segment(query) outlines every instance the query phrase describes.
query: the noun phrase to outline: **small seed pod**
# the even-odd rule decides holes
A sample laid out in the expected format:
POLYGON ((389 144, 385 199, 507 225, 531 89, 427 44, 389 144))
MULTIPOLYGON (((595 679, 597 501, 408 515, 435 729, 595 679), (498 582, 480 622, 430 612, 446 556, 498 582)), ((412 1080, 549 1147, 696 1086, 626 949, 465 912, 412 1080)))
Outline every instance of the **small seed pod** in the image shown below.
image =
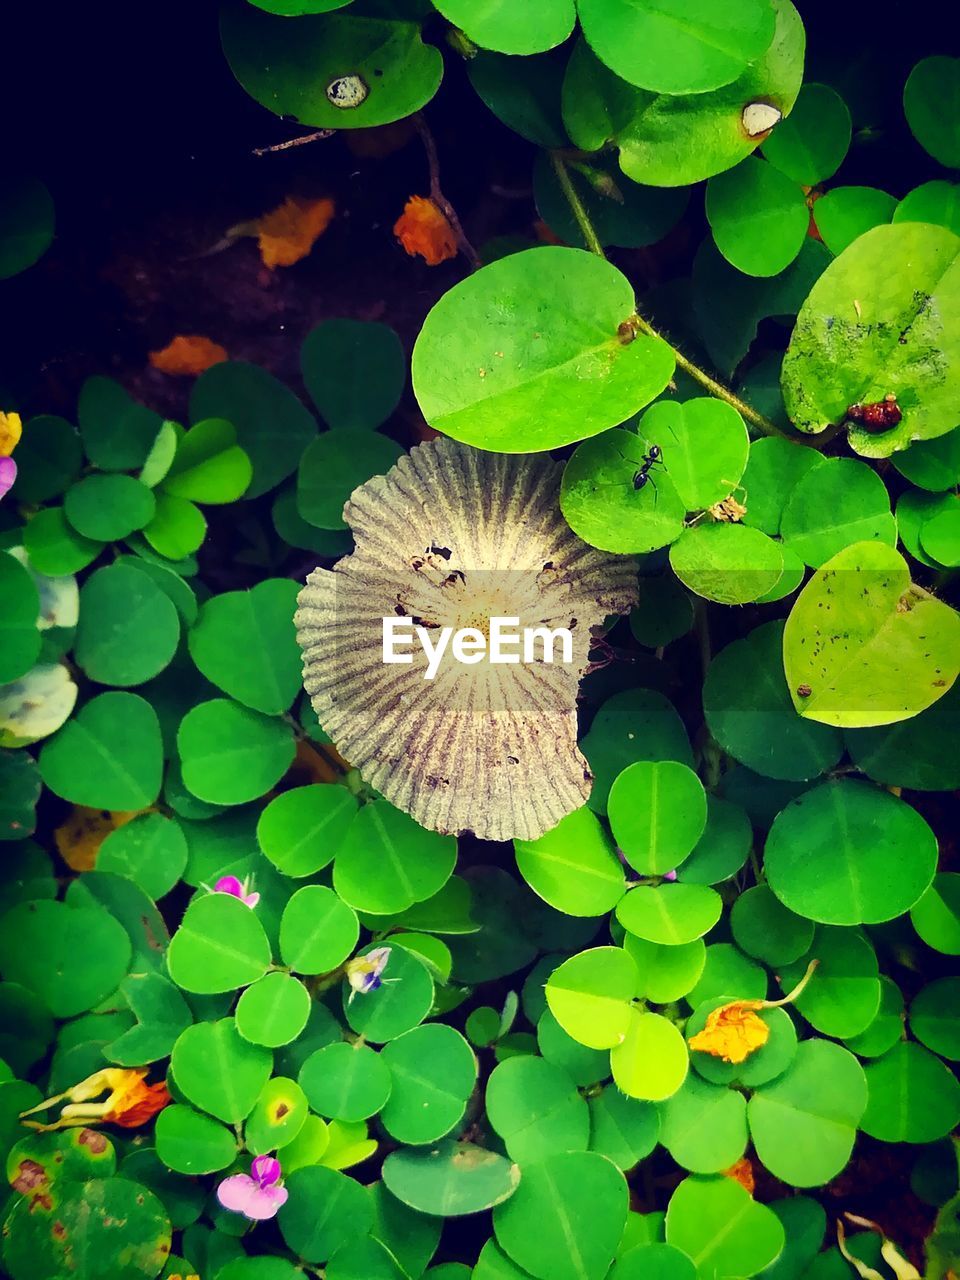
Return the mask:
POLYGON ((797 687, 797 695, 802 698, 807 698, 811 696, 812 692, 811 686, 807 684, 802 684, 797 687))
POLYGON ((770 103, 759 101, 746 104, 743 109, 741 118, 743 128, 748 137, 756 138, 769 132, 782 118, 782 112, 770 103))
POLYGON ((326 95, 331 104, 339 109, 354 109, 363 103, 369 95, 369 87, 361 76, 355 73, 339 77, 330 82, 326 89, 326 95))

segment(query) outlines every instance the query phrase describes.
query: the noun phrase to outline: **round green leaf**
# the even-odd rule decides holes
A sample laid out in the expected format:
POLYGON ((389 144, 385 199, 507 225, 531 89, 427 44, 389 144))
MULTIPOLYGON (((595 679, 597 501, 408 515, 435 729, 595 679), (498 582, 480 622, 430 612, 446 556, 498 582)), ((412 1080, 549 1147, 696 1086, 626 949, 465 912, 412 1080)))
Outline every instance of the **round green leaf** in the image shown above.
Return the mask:
POLYGON ((231 991, 254 982, 262 977, 270 964, 270 947, 262 925, 255 912, 239 899, 227 893, 205 893, 191 901, 171 941, 167 957, 170 976, 183 990, 199 994, 212 994, 231 991))
POLYGON ((897 527, 890 509, 890 500, 882 479, 867 465, 855 459, 825 459, 800 479, 794 488, 783 512, 781 530, 784 542, 810 566, 819 567, 849 545, 876 539, 892 547, 896 545, 897 527))
POLYGON ((489 0, 479 6, 472 0, 435 0, 435 6, 447 20, 463 30, 470 40, 482 48, 506 54, 527 55, 539 53, 562 43, 571 33, 575 20, 574 0, 531 0, 519 8, 508 0, 489 0))
POLYGON ((285 875, 296 879, 312 875, 330 862, 338 851, 357 812, 357 800, 346 787, 324 784, 312 784, 285 791, 270 801, 261 814, 257 826, 257 839, 263 853, 285 875))
MULTIPOLYGON (((78 424, 88 460, 102 471, 116 472, 133 470, 143 466, 163 424, 161 416, 133 400, 123 386, 111 378, 97 376, 86 379, 81 389, 78 402, 78 424)), ((138 491, 126 486, 120 490, 108 492, 126 492, 129 496, 138 491)), ((127 498, 143 506, 148 500, 141 494, 137 499, 127 498)), ((101 515, 106 519, 110 513, 105 511, 101 515)))
POLYGON ((923 941, 936 950, 947 955, 960 955, 960 873, 942 872, 936 875, 931 886, 911 911, 910 915, 914 928, 923 941))
POLYGON ((746 956, 732 943, 715 943, 706 947, 706 954, 701 976, 685 996, 692 1007, 719 995, 748 999, 762 999, 767 996, 768 980, 766 971, 757 963, 746 956))
POLYGON ((635 479, 644 463, 649 445, 632 432, 613 430, 581 443, 564 469, 561 485, 560 504, 563 515, 574 531, 587 542, 601 549, 620 553, 647 552, 666 545, 681 535, 686 508, 669 476, 656 468, 649 474, 647 484, 640 491, 635 488, 635 479))
MULTIPOLYGON (((839 255, 861 235, 874 227, 897 219, 894 211, 898 207, 894 197, 883 191, 863 186, 835 187, 814 203, 813 214, 817 228, 823 241, 834 255, 839 255)), ((919 219, 925 221, 936 221, 936 219, 919 219)))
POLYGON ((689 856, 679 868, 678 879, 684 883, 716 884, 729 879, 741 869, 747 860, 753 843, 753 837, 749 817, 740 806, 715 795, 707 795, 707 822, 703 833, 689 856))
POLYGON ((55 220, 54 204, 48 188, 37 177, 7 177, 0 212, 0 280, 12 277, 31 266, 45 253, 53 239, 55 220))
POLYGON ((371 1043, 381 1044, 396 1038, 415 1027, 427 1016, 433 1004, 434 984, 426 965, 410 951, 401 947, 392 947, 383 982, 379 988, 366 994, 359 994, 351 1001, 349 995, 345 995, 345 1014, 350 1027, 371 1043))
POLYGON ((930 886, 937 868, 938 846, 934 834, 916 810, 888 792, 867 783, 841 779, 821 785, 797 798, 779 814, 768 835, 763 862, 770 887, 785 906, 802 917, 825 924, 872 924, 895 918, 914 906, 930 886))
POLYGON ((84 583, 80 593, 80 615, 74 651, 76 661, 89 678, 100 683, 127 687, 144 683, 165 668, 173 658, 180 638, 179 615, 169 598, 147 573, 123 564, 116 563, 96 570, 84 583))
POLYGON ((960 167, 960 139, 958 135, 958 122, 960 118, 960 59, 943 56, 932 56, 919 61, 911 72, 904 87, 903 103, 907 121, 913 134, 924 149, 942 164, 950 168, 960 167))
POLYGON ((640 977, 639 996, 656 1004, 669 1004, 685 995, 691 990, 702 974, 706 958, 705 945, 701 939, 675 946, 650 942, 628 933, 624 937, 623 948, 635 961, 640 977))
POLYGON ((648 689, 629 689, 616 694, 605 702, 595 716, 591 728, 580 744, 594 775, 594 783, 588 803, 595 812, 604 813, 611 785, 620 772, 635 760, 675 760, 693 767, 693 755, 684 725, 671 704, 660 692, 648 689))
POLYGON ((551 974, 546 985, 547 1004, 557 1021, 571 1037, 593 1049, 608 1049, 620 1044, 626 1036, 632 1013, 631 1002, 637 994, 638 974, 633 959, 618 947, 597 947, 570 957, 551 974))
POLYGON ((177 822, 159 813, 141 814, 111 832, 100 846, 97 855, 97 870, 125 876, 135 882, 150 898, 157 900, 172 890, 178 882, 186 866, 188 854, 186 839, 177 822))
POLYGON ((171 1223, 160 1200, 146 1187, 123 1177, 58 1182, 45 1197, 20 1197, 4 1224, 4 1264, 12 1280, 33 1280, 40 1276, 82 1275, 93 1280, 142 1280, 158 1275, 170 1252, 171 1223))
POLYGON ((950 490, 960 484, 960 426, 930 441, 921 441, 894 455, 891 460, 896 470, 913 484, 935 493, 950 490))
POLYGON ((774 0, 775 33, 766 50, 729 85, 707 93, 655 94, 633 87, 609 71, 582 40, 571 58, 563 88, 563 117, 574 145, 594 151, 611 139, 620 147, 620 167, 637 182, 670 187, 693 183, 732 167, 750 153, 792 108, 802 81, 805 36, 800 16, 789 0, 774 0))
POLYGON ((178 560, 191 555, 201 546, 206 535, 207 524, 204 516, 192 502, 158 490, 155 496, 157 513, 143 531, 143 535, 149 545, 159 554, 171 560, 178 560))
POLYGON ((310 996, 303 984, 292 976, 281 973, 269 973, 255 982, 242 993, 236 1009, 236 1026, 242 1037, 253 1044, 274 1048, 290 1043, 300 1035, 307 1023, 310 1011, 310 996))
POLYGON ((43 747, 39 760, 40 772, 46 785, 61 798, 93 808, 121 811, 139 810, 154 803, 160 791, 162 772, 162 747, 159 724, 155 711, 142 697, 120 692, 108 692, 92 699, 43 747))
POLYGON ((929 1049, 953 1061, 960 1061, 960 977, 947 977, 935 980, 922 988, 910 1004, 909 1021, 911 1032, 929 1049))
POLYGON ((198 422, 179 439, 173 461, 162 482, 164 492, 177 498, 208 504, 221 504, 236 501, 244 494, 252 479, 252 466, 249 457, 237 443, 237 431, 232 423, 220 418, 209 418, 198 422))
POLYGON ((911 488, 902 493, 897 503, 896 514, 900 541, 909 554, 921 564, 934 568, 940 567, 922 547, 921 536, 925 524, 941 513, 951 509, 957 500, 954 494, 921 492, 911 488))
POLYGON ((694 616, 693 603, 689 594, 672 575, 665 573, 658 576, 641 579, 640 603, 629 615, 630 628, 635 638, 643 645, 649 648, 663 647, 688 633, 693 625, 694 616))
POLYGON ((960 619, 952 609, 911 584, 906 562, 894 549, 878 543, 857 543, 840 552, 824 565, 802 590, 787 621, 784 634, 784 669, 798 714, 831 725, 852 728, 891 723, 914 716, 941 698, 960 672, 960 619))
POLYGON ((3 612, 0 618, 0 684, 10 683, 26 673, 34 664, 40 651, 40 635, 37 625, 41 607, 37 587, 28 569, 12 556, 4 552, 0 554, 0 597, 3 601, 3 612))
POLYGON ((339 13, 303 17, 297 22, 295 34, 286 19, 256 11, 246 4, 235 3, 224 9, 221 19, 221 34, 226 57, 235 76, 253 98, 277 114, 317 128, 348 129, 377 126, 407 117, 425 105, 435 95, 444 68, 439 50, 422 42, 419 23, 339 13))
POLYGON ((298 512, 295 485, 281 489, 275 498, 271 513, 275 529, 282 540, 292 546, 316 552, 322 556, 337 557, 347 554, 352 546, 352 535, 347 531, 321 530, 307 523, 298 512))
MULTIPOLYGON (((773 276, 786 268, 797 256, 808 232, 809 214, 803 190, 794 180, 770 164, 748 156, 736 167, 710 179, 707 187, 706 210, 717 248, 733 266, 751 276, 773 276)), ((775 136, 779 137, 793 122, 793 117, 778 127, 775 136)))
POLYGON ((734 939, 743 951, 773 968, 796 960, 808 951, 813 939, 814 927, 811 920, 796 914, 784 906, 766 884, 758 884, 745 891, 734 901, 730 916, 730 924, 734 939))
POLYGON ((864 1072, 854 1056, 839 1046, 816 1038, 799 1044, 794 1060, 784 1075, 758 1089, 750 1099, 747 1110, 751 1136, 759 1159, 774 1176, 796 1187, 820 1186, 836 1176, 849 1160, 858 1127, 867 1105, 867 1089, 864 1072))
POLYGON ((371 432, 356 432, 352 427, 340 427, 323 432, 305 450, 300 462, 297 483, 297 508, 301 517, 309 523, 323 529, 342 530, 348 527, 343 517, 343 508, 353 491, 376 475, 387 472, 404 452, 394 440, 371 432))
POLYGON ((846 1046, 860 1057, 879 1057, 903 1037, 904 1025, 904 999, 899 987, 885 975, 881 975, 881 1001, 877 1014, 864 1031, 846 1040, 846 1046))
POLYGON ((83 448, 76 428, 63 418, 53 415, 38 415, 28 420, 16 451, 17 475, 12 494, 23 503, 39 504, 62 494, 80 472, 83 459, 83 448))
POLYGON ((5 914, 0 931, 0 973, 6 982, 19 984, 32 992, 58 1018, 69 1018, 92 1008, 114 991, 126 974, 131 958, 131 944, 123 927, 103 909, 70 906, 58 901, 41 900, 20 903, 5 914))
POLYGON ((790 116, 780 124, 763 144, 763 154, 770 163, 798 184, 811 187, 832 176, 839 167, 850 145, 852 129, 850 112, 840 95, 827 85, 807 82, 802 87, 790 116))
POLYGON ((687 1254, 671 1245, 657 1241, 636 1245, 621 1253, 610 1275, 610 1280, 695 1280, 698 1274, 692 1261, 687 1254))
POLYGON ((315 1263, 325 1262, 343 1245, 368 1233, 373 1222, 373 1206, 362 1184, 333 1169, 319 1166, 296 1169, 286 1180, 289 1200, 281 1207, 278 1217, 281 1234, 289 1248, 301 1259, 315 1263))
POLYGON ((597 916, 610 912, 625 890, 625 876, 612 842, 596 816, 586 807, 569 814, 543 836, 533 841, 515 840, 515 846, 518 870, 531 888, 555 909, 574 916, 597 916))
POLYGON ((384 801, 375 801, 363 806, 343 838, 334 867, 334 887, 342 899, 357 910, 381 914, 400 912, 438 892, 451 876, 456 862, 456 839, 424 829, 406 814, 384 801))
POLYGON ((238 1124, 250 1113, 271 1071, 272 1055, 268 1050, 250 1043, 241 1036, 233 1018, 225 1018, 217 1022, 200 1022, 182 1032, 172 1050, 171 1068, 178 1088, 186 1098, 198 1108, 229 1124, 238 1124))
POLYGON ((672 94, 702 93, 728 84, 740 75, 747 64, 763 56, 774 38, 775 20, 772 6, 764 0, 734 3, 723 0, 699 0, 689 4, 679 0, 577 0, 583 32, 597 56, 618 75, 631 84, 659 93, 672 94))
POLYGON ((657 1107, 641 1100, 626 1097, 615 1085, 608 1085, 598 1093, 594 1093, 589 1097, 590 1122, 590 1150, 606 1156, 625 1172, 631 1169, 654 1149, 657 1143, 660 1121, 657 1107))
POLYGON ((619 1243, 627 1215, 627 1186, 618 1168, 605 1157, 589 1152, 558 1153, 527 1167, 514 1196, 494 1209, 493 1222, 497 1243, 516 1264, 540 1280, 602 1280, 619 1243), (575 1253, 570 1246, 575 1240, 577 1247, 575 1253))
POLYGON ((191 709, 183 719, 177 733, 177 744, 185 786, 198 798, 217 804, 239 804, 259 797, 272 788, 288 769, 294 758, 294 738, 287 725, 226 699, 204 701, 191 709))
MULTIPOLYGON (((490 110, 514 132, 542 147, 562 147, 568 143, 560 115, 560 95, 564 64, 563 57, 549 53, 543 56, 512 57, 481 50, 467 62, 467 71, 472 86, 490 110)), ((579 244, 577 238, 567 243, 579 244)))
POLYGON ((893 215, 893 222, 910 221, 932 223, 946 227, 956 234, 960 234, 960 185, 943 181, 932 181, 921 185, 910 192, 899 202, 893 215))
POLYGON ((587 1149, 590 1135, 590 1115, 587 1105, 567 1072, 538 1057, 524 1055, 508 1059, 496 1066, 486 1085, 485 1106, 490 1124, 503 1141, 509 1157, 524 1167, 557 1152, 587 1149))
POLYGON ((125 475, 93 474, 78 480, 66 492, 64 503, 65 514, 72 527, 84 537, 104 542, 119 540, 149 523, 155 512, 155 500, 152 492, 138 480, 125 475))
POLYGON ((415 393, 429 425, 458 440, 487 449, 512 452, 536 452, 595 435, 627 419, 662 390, 673 373, 673 351, 663 341, 642 335, 625 342, 617 330, 636 313, 632 287, 616 268, 592 254, 577 249, 543 247, 511 255, 481 269, 449 290, 429 312, 413 352, 412 374, 415 393))
POLYGON ((202 674, 215 685, 244 705, 266 714, 277 715, 288 709, 300 691, 302 665, 293 625, 299 584, 288 579, 272 578, 259 583, 249 591, 230 592, 212 597, 201 607, 197 623, 188 634, 190 654, 202 674))
POLYGON ((702 522, 686 529, 670 550, 670 563, 677 576, 695 594, 725 604, 743 604, 754 600, 774 588, 783 571, 784 557, 779 544, 760 531, 741 524, 702 522))
POLYGON ((385 324, 347 319, 333 319, 316 326, 307 336, 301 349, 301 366, 306 387, 322 418, 331 428, 376 429, 391 416, 402 394, 406 377, 406 359, 399 339, 394 330, 385 324))
POLYGON ((181 1031, 192 1022, 192 1014, 181 994, 173 985, 158 973, 132 973, 121 985, 121 994, 138 1021, 105 1048, 105 1054, 111 1062, 124 1066, 138 1066, 168 1057, 173 1045, 181 1031))
POLYGON ((945 510, 934 515, 922 524, 920 531, 921 544, 925 552, 936 562, 942 565, 953 567, 960 565, 960 502, 955 502, 945 510))
POLYGON ((746 428, 738 412, 724 402, 711 397, 700 397, 682 401, 660 400, 642 415, 638 430, 644 440, 657 443, 661 449, 664 470, 675 487, 687 511, 696 511, 709 507, 731 494, 737 487, 748 459, 749 439, 746 428))
POLYGON ((703 689, 704 712, 711 734, 727 753, 766 777, 802 781, 814 778, 838 762, 843 750, 842 736, 837 729, 801 719, 794 708, 783 671, 782 642, 784 623, 776 621, 767 623, 724 648, 710 663, 703 689))
POLYGON ((386 1059, 367 1045, 338 1042, 321 1048, 310 1055, 300 1070, 299 1081, 313 1109, 323 1116, 350 1122, 364 1120, 382 1110, 390 1094, 393 1083, 386 1059))
POLYGON ((630 1097, 659 1103, 672 1096, 682 1085, 688 1073, 689 1055, 682 1034, 674 1023, 658 1014, 631 1008, 625 1038, 611 1050, 611 1068, 614 1080, 621 1091, 630 1097))
POLYGON ((885 457, 913 441, 941 436, 955 425, 954 409, 960 389, 960 328, 951 322, 960 301, 960 239, 948 230, 927 224, 906 222, 875 227, 853 243, 824 271, 802 306, 782 368, 782 388, 788 415, 801 430, 815 432, 845 420, 850 405, 875 403, 895 394, 903 416, 899 424, 878 432, 851 423, 849 433, 850 446, 866 457, 885 457))
POLYGON ((103 543, 81 536, 67 523, 62 507, 42 509, 30 520, 23 532, 23 542, 33 568, 38 572, 55 576, 74 573, 90 564, 102 550, 103 543))
POLYGON ((445 1141, 432 1148, 401 1148, 388 1156, 383 1165, 383 1179, 390 1192, 403 1203, 421 1213, 445 1217, 452 1217, 480 1212, 498 1205, 513 1195, 520 1180, 520 1169, 495 1152, 467 1143, 445 1141))
POLYGON ((869 1026, 879 1010, 881 991, 876 953, 867 938, 856 929, 825 926, 818 926, 809 952, 793 965, 783 967, 778 978, 784 991, 789 991, 800 981, 810 960, 817 959, 818 965, 809 984, 795 1002, 795 1006, 813 1027, 827 1036, 849 1038, 857 1035, 869 1026))
POLYGON ((661 1106, 660 1141, 680 1166, 694 1173, 718 1173, 728 1168, 744 1155, 747 1141, 746 1101, 743 1095, 729 1088, 709 1083, 691 1072, 679 1090, 661 1106))
POLYGON ((679 883, 655 886, 641 885, 631 890, 619 903, 616 910, 617 919, 630 933, 649 941, 666 945, 678 945, 690 942, 708 932, 719 919, 722 907, 720 896, 714 889, 699 884, 679 883))
POLYGON ((671 761, 639 761, 628 766, 613 782, 608 801, 608 816, 615 841, 635 870, 642 875, 661 875, 677 867, 695 847, 705 828, 707 819, 706 794, 698 776, 686 765, 671 761))
POLYGON ((462 1117, 477 1077, 476 1058, 463 1036, 451 1027, 436 1022, 414 1028, 392 1040, 382 1049, 382 1056, 390 1072, 393 1087, 380 1116, 384 1127, 398 1141, 412 1145, 428 1144, 449 1133, 462 1117))
POLYGON ((727 1277, 756 1275, 776 1259, 784 1245, 784 1230, 778 1218, 768 1206, 757 1203, 739 1183, 727 1177, 706 1178, 693 1176, 682 1181, 671 1197, 666 1214, 666 1242, 686 1253, 697 1267, 697 1274, 707 1280, 720 1280, 727 1277))
POLYGON ((310 975, 326 973, 337 968, 355 949, 359 935, 359 925, 355 913, 330 889, 321 885, 308 885, 298 890, 291 896, 284 909, 280 927, 280 949, 283 960, 294 972, 310 975))
POLYGON ((864 1068, 867 1083, 868 1103, 860 1127, 870 1136, 886 1142, 930 1143, 946 1135, 960 1122, 960 1084, 949 1068, 927 1049, 910 1042, 901 1042, 864 1068))
MULTIPOLYGON (((271 489, 295 470, 304 449, 316 435, 316 423, 312 416, 291 391, 265 370, 242 361, 224 361, 211 367, 197 379, 190 397, 190 417, 195 424, 210 419, 227 420, 234 425, 238 444, 253 466, 253 478, 243 495, 247 498, 257 497, 271 489)), ((300 44, 290 41, 291 27, 281 19, 263 19, 261 15, 254 15, 247 4, 237 4, 237 13, 249 18, 255 25, 260 19, 270 25, 272 32, 284 31, 288 58, 296 48, 298 55, 309 56, 300 44)), ((271 61, 265 47, 256 52, 267 62, 271 61)))
POLYGON ((273 1077, 266 1082, 244 1125, 244 1142, 251 1154, 266 1154, 286 1145, 297 1137, 305 1125, 308 1115, 308 1103, 303 1091, 297 1083, 290 1079, 282 1077, 273 1077))

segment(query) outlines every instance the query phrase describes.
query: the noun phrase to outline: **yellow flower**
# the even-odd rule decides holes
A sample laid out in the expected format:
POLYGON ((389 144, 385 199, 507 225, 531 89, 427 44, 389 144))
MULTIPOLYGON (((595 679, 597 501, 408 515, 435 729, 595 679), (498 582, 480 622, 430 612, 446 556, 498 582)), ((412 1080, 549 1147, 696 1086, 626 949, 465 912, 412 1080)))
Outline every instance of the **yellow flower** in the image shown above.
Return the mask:
POLYGON ((749 1001, 741 1000, 721 1006, 710 1013, 704 1028, 688 1040, 690 1047, 720 1058, 725 1062, 738 1064, 744 1062, 748 1055, 764 1045, 769 1037, 769 1028, 755 1011, 763 1007, 763 1002, 758 1000, 749 1001))
POLYGON ((171 1098, 163 1081, 149 1086, 145 1081, 148 1069, 107 1068, 96 1072, 71 1088, 22 1113, 19 1118, 28 1126, 43 1132, 74 1126, 88 1126, 99 1121, 112 1123, 125 1128, 134 1128, 144 1124, 169 1103, 171 1098), (70 1099, 55 1122, 47 1124, 31 1121, 26 1118, 63 1100, 70 1099), (91 1100, 106 1092, 108 1097, 98 1103, 91 1100))
POLYGON ((439 207, 430 199, 414 195, 407 200, 403 213, 394 226, 394 233, 409 256, 420 255, 431 267, 456 256, 457 250, 456 240, 452 227, 439 207))
POLYGON ((11 455, 22 435, 22 422, 19 414, 12 412, 0 412, 0 457, 7 457, 11 455))

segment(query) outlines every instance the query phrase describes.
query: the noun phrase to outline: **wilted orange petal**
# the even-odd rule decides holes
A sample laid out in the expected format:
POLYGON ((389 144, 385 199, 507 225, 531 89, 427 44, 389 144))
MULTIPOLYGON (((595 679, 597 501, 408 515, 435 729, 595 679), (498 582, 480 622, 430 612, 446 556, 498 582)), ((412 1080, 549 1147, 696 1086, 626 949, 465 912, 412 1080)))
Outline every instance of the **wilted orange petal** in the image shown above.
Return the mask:
POLYGON ((151 366, 161 372, 172 375, 197 376, 212 366, 228 359, 228 354, 223 346, 202 335, 176 335, 164 349, 149 353, 149 361, 151 366))
POLYGON ((110 812, 78 805, 74 807, 66 821, 54 831, 55 843, 62 858, 73 871, 81 872, 93 869, 100 846, 110 833, 137 816, 137 812, 110 812))
POLYGON ((334 200, 327 198, 309 200, 298 197, 288 197, 279 207, 262 216, 255 224, 262 261, 269 268, 292 265, 309 254, 316 241, 326 229, 335 214, 334 200))
POLYGON ((750 1160, 745 1156, 739 1159, 734 1165, 723 1171, 723 1176, 730 1178, 740 1184, 752 1195, 755 1189, 755 1179, 752 1165, 750 1160))
POLYGON ((403 213, 394 226, 394 233, 409 256, 420 255, 428 265, 436 265, 456 256, 457 248, 455 235, 445 215, 431 199, 413 195, 407 201, 403 213))
POLYGON ((727 1062, 738 1064, 744 1061, 748 1055, 764 1045, 769 1037, 769 1027, 758 1015, 756 1011, 764 1006, 762 1001, 753 1000, 732 1002, 712 1011, 708 1016, 705 1028, 688 1040, 691 1048, 718 1057, 727 1062))
POLYGON ((128 1128, 138 1127, 146 1123, 173 1100, 163 1081, 149 1086, 140 1079, 118 1091, 111 1100, 112 1104, 104 1119, 121 1127, 128 1128))

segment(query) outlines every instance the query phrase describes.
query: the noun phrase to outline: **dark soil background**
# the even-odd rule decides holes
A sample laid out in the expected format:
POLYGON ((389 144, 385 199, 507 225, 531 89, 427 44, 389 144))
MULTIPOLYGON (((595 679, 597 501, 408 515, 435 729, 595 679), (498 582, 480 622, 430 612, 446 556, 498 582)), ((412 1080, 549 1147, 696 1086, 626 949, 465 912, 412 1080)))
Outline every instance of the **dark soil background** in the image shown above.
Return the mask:
MULTIPOLYGON (((25 415, 49 411, 73 418, 79 386, 91 373, 111 373, 150 406, 183 421, 192 379, 168 377, 150 368, 147 356, 179 333, 203 334, 222 344, 232 357, 254 361, 301 391, 298 347, 313 325, 334 315, 384 320, 398 330, 408 351, 428 309, 466 270, 461 259, 433 269, 403 253, 391 231, 408 195, 428 192, 427 167, 420 141, 406 125, 396 131, 407 142, 382 159, 365 156, 343 135, 277 154, 256 156, 253 149, 284 141, 308 130, 268 114, 237 85, 220 51, 216 0, 88 0, 86 4, 21 2, 0 16, 4 166, 38 175, 49 185, 56 205, 57 239, 39 265, 0 286, 0 380, 25 415), (251 238, 210 254, 229 228, 275 207, 289 194, 334 196, 337 215, 307 260, 272 272, 264 268, 251 238)), ((825 79, 846 94, 858 124, 870 125, 842 169, 842 182, 879 185, 899 196, 937 173, 905 128, 900 103, 901 88, 914 61, 932 53, 960 53, 956 5, 940 0, 871 3, 867 0, 797 0, 808 31, 808 79, 825 79)), ((443 185, 475 245, 500 234, 532 234, 531 147, 498 123, 478 100, 453 56, 439 95, 425 113, 437 138, 443 185)), ((852 1164, 820 1197, 832 1216, 847 1209, 879 1219, 919 1262, 934 1213, 908 1190, 913 1151, 861 1138, 852 1164)), ((706 227, 696 201, 679 228, 654 249, 613 255, 630 277, 654 285, 687 273, 706 227)), ((957 867, 950 835, 950 796, 910 795, 943 840, 944 866, 957 867)), ((650 681, 668 688, 695 727, 700 709, 687 707, 692 687, 680 662, 650 681)), ((593 695, 648 676, 642 655, 634 668, 597 676, 593 695)), ((395 432, 410 444, 422 425, 409 392, 395 432)), ((727 611, 738 631, 761 619, 746 611, 727 611)), ((897 966, 893 970, 908 995, 922 979, 897 966)), ((897 954, 900 941, 892 928, 887 956, 897 954)), ((759 1193, 768 1199, 783 1190, 761 1183, 759 1193)), ((231 536, 228 520, 214 536, 231 536)))

